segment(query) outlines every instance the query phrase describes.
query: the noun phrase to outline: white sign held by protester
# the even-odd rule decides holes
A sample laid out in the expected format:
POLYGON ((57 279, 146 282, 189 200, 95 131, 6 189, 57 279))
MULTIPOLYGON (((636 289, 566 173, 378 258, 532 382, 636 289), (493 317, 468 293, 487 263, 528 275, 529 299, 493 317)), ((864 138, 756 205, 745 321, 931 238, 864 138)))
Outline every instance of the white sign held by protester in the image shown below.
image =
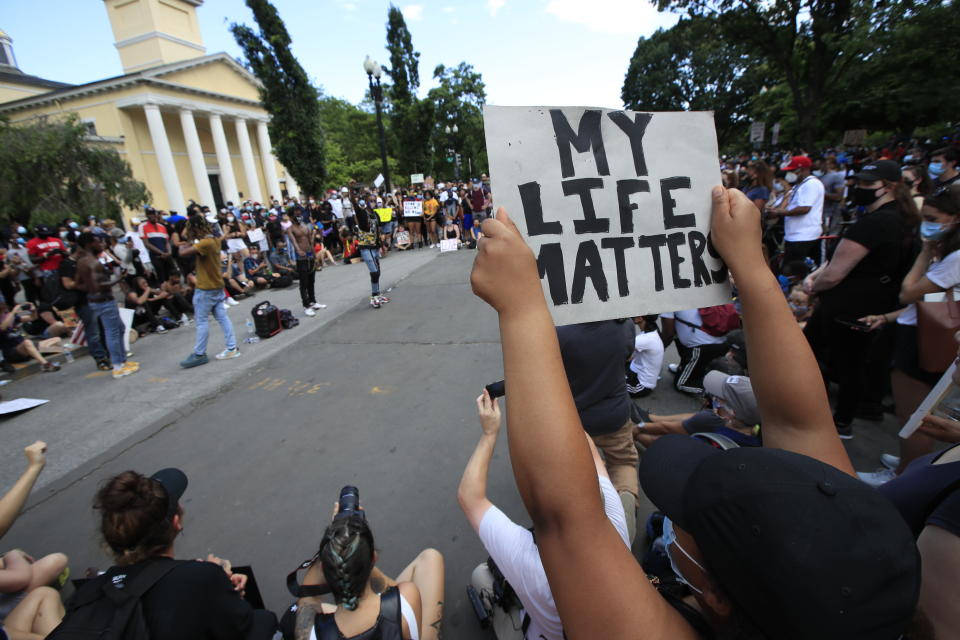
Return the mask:
POLYGON ((442 239, 440 242, 440 249, 441 253, 453 251, 457 251, 459 243, 457 239, 442 239))
POLYGON ((495 205, 505 207, 537 257, 543 289, 557 326, 724 304, 731 300, 727 269, 709 242, 712 186, 720 184, 717 141, 711 112, 637 112, 577 107, 484 107, 484 123, 495 205))
POLYGON ((423 215, 423 205, 422 201, 403 201, 403 217, 418 217, 423 215))
POLYGON ((763 142, 765 130, 765 123, 761 121, 762 122, 752 122, 750 130, 750 142, 755 144, 763 142))
POLYGON ((411 174, 410 179, 411 184, 424 184, 424 174, 420 173, 415 174, 411 174))
POLYGON ((378 174, 374 181, 374 185, 377 189, 378 188, 384 183, 385 179, 383 175, 382 174, 378 174))

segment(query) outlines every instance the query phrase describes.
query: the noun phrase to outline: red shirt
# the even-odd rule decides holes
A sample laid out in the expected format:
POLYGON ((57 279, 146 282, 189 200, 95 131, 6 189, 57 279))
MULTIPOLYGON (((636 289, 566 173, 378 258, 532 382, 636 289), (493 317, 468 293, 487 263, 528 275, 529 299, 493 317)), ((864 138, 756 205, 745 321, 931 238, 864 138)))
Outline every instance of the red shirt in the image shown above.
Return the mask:
POLYGON ((63 254, 55 254, 47 258, 42 257, 47 253, 56 249, 66 252, 66 248, 62 241, 57 237, 43 238, 36 237, 29 240, 25 245, 29 255, 33 261, 41 271, 56 271, 58 268, 63 258, 63 254))

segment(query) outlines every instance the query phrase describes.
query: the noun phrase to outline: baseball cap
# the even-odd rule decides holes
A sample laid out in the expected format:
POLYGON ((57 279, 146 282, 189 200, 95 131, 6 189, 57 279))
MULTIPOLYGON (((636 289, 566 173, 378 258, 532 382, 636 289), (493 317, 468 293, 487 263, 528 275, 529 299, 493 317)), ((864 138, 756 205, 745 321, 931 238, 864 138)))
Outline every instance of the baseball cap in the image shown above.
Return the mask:
POLYGON ((131 224, 135 225, 139 225, 141 223, 141 219, 137 217, 132 217, 130 220, 131 224))
POLYGON ((709 574, 749 620, 768 636, 788 640, 800 639, 899 638, 910 622, 918 600, 920 584, 920 558, 910 530, 890 501, 871 487, 833 467, 807 456, 779 449, 737 448, 724 451, 687 436, 672 434, 659 437, 642 456, 638 477, 645 493, 660 511, 693 536, 709 574))
POLYGON ((733 354, 733 358, 741 367, 747 368, 747 359, 745 339, 742 329, 737 329, 728 333, 725 339, 725 344, 727 348, 733 354))
POLYGON ((122 237, 126 234, 125 233, 122 229, 118 228, 114 228, 110 229, 109 234, 111 237, 118 238, 122 237))
POLYGON ((341 193, 349 193, 349 189, 346 187, 342 187, 340 190, 341 193))
POLYGON ((790 163, 786 166, 782 167, 782 170, 787 171, 792 171, 798 168, 808 168, 812 166, 812 162, 810 158, 806 156, 792 156, 790 163))
POLYGON ((180 470, 176 468, 166 468, 154 473, 151 478, 159 483, 163 487, 167 497, 168 502, 167 509, 167 517, 169 518, 176 514, 179 501, 186 489, 188 484, 187 476, 180 470))
POLYGON ((703 378, 704 390, 709 394, 721 399, 733 413, 735 417, 750 428, 761 423, 761 417, 750 379, 744 376, 728 375, 719 371, 711 371, 703 378))
POLYGON ((857 180, 873 182, 879 180, 885 180, 891 182, 900 182, 902 175, 899 164, 892 160, 879 160, 863 166, 859 172, 852 176, 857 180))

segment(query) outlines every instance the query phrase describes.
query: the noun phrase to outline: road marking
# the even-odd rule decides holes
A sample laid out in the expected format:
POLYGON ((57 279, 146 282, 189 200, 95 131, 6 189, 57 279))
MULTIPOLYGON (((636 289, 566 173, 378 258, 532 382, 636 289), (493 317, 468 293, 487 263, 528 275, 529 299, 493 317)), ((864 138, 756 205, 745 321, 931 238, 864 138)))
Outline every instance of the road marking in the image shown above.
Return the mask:
POLYGON ((370 391, 371 394, 388 394, 393 393, 396 389, 395 387, 388 385, 384 386, 374 386, 370 391))
POLYGON ((285 379, 266 377, 248 386, 246 390, 277 391, 283 391, 292 396, 301 396, 305 394, 313 395, 319 392, 324 388, 332 386, 332 383, 326 382, 315 383, 312 381, 305 381, 295 380, 290 383, 285 379))
POLYGON ((87 374, 85 377, 87 379, 91 379, 103 377, 112 373, 109 371, 98 371, 87 374))

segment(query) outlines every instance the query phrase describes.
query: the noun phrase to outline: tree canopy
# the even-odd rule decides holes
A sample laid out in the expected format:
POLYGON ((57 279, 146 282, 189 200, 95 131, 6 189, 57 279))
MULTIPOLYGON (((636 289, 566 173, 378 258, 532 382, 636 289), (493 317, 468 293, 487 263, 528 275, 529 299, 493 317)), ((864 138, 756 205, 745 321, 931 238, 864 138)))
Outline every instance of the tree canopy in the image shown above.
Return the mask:
POLYGON ((123 208, 137 208, 149 202, 151 197, 144 184, 133 178, 131 168, 116 150, 89 140, 87 128, 74 115, 62 120, 41 119, 29 124, 12 125, 0 119, 0 216, 7 221, 27 225, 31 223, 55 223, 67 217, 81 218, 91 215, 119 220, 123 208))
MULTIPOLYGON (((437 66, 432 76, 440 84, 430 90, 427 98, 435 107, 436 121, 434 146, 438 148, 447 148, 453 142, 453 149, 462 155, 461 169, 465 172, 472 166, 476 175, 487 167, 486 151, 482 115, 482 108, 486 100, 486 90, 481 74, 475 71, 472 65, 462 62, 455 67, 437 66), (445 127, 456 125, 458 131, 449 135, 444 132, 445 127)), ((439 165, 443 171, 452 173, 453 166, 444 155, 439 165)))
POLYGON ((252 12, 259 27, 259 33, 244 25, 231 24, 231 32, 243 52, 247 67, 262 83, 261 100, 272 117, 269 130, 275 154, 304 191, 309 194, 319 194, 323 188, 325 177, 324 137, 320 118, 319 93, 292 52, 290 36, 275 7, 267 0, 245 0, 252 12))

